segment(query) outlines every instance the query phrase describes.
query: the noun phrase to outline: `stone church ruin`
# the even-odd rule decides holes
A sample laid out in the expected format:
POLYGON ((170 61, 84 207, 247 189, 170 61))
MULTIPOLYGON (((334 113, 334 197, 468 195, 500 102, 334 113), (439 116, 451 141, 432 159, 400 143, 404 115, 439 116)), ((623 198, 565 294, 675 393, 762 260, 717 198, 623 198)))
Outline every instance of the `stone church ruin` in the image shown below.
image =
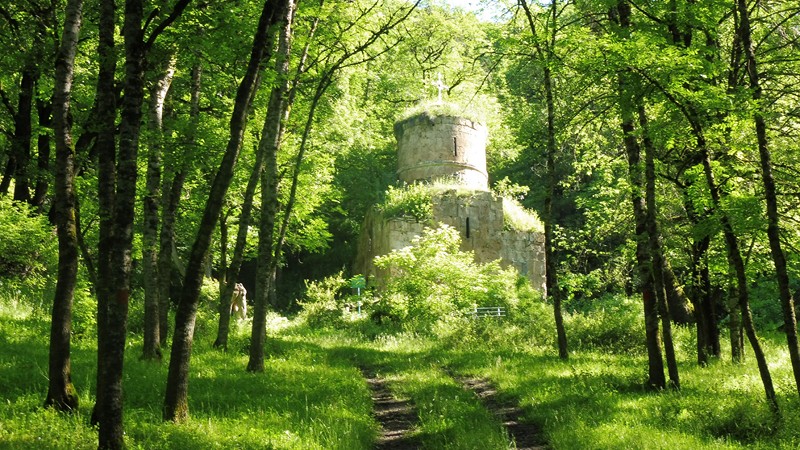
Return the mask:
POLYGON ((444 115, 435 116, 427 111, 397 122, 393 128, 398 145, 398 180, 406 186, 416 183, 424 183, 430 186, 431 217, 421 220, 406 214, 388 217, 373 206, 368 213, 362 226, 354 272, 363 274, 375 284, 379 284, 383 274, 374 265, 373 258, 410 245, 414 237, 422 235, 423 229, 443 223, 458 229, 461 237, 461 250, 474 252, 475 262, 482 263, 500 259, 503 266, 513 265, 520 274, 527 277, 534 288, 544 293, 545 285, 544 236, 541 230, 520 229, 510 219, 511 213, 532 214, 489 190, 486 163, 486 146, 488 135, 486 126, 467 118, 444 115))

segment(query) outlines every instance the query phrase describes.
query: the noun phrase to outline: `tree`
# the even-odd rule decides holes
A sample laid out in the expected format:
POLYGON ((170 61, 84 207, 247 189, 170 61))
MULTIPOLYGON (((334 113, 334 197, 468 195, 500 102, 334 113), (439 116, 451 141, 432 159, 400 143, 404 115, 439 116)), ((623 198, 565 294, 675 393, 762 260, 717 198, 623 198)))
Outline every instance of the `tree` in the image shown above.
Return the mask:
POLYGON ((780 231, 780 225, 775 180, 773 174, 771 152, 769 146, 766 121, 762 112, 760 103, 762 96, 761 76, 759 72, 754 43, 751 36, 751 26, 749 9, 746 0, 737 0, 736 8, 739 18, 739 26, 738 31, 744 51, 748 77, 753 100, 756 104, 753 116, 758 146, 762 180, 763 184, 767 209, 768 226, 767 231, 771 253, 775 268, 784 319, 784 329, 787 339, 789 353, 795 380, 795 387, 800 395, 800 347, 798 340, 794 301, 790 288, 786 260, 781 244, 780 231))
POLYGON ((70 122, 70 101, 75 59, 82 16, 82 0, 70 0, 67 5, 61 42, 56 59, 56 75, 53 100, 56 153, 56 200, 55 204, 59 246, 58 278, 52 312, 49 366, 49 385, 45 405, 64 411, 70 411, 78 408, 78 397, 71 380, 70 347, 72 307, 77 276, 78 258, 77 230, 75 220, 74 170, 75 165, 70 122))
POLYGON ((282 18, 282 13, 288 6, 286 0, 266 0, 263 5, 253 43, 247 71, 238 88, 230 123, 230 137, 221 163, 213 181, 211 189, 188 261, 182 292, 178 303, 163 414, 163 419, 178 422, 188 419, 188 381, 189 365, 197 307, 203 274, 203 266, 210 246, 211 236, 221 209, 223 200, 231 181, 235 164, 240 150, 247 121, 247 115, 257 84, 258 75, 272 55, 273 27, 282 18))
POLYGON ((160 280, 162 276, 169 278, 169 272, 162 275, 158 270, 158 218, 161 182, 162 139, 164 102, 175 72, 175 54, 168 54, 163 72, 157 77, 150 94, 150 140, 146 178, 146 193, 143 199, 144 226, 142 240, 142 251, 145 299, 145 327, 142 359, 161 360, 159 315, 160 297, 161 293, 160 280))
POLYGON ((526 0, 518 0, 524 11, 533 37, 533 44, 536 57, 543 68, 543 88, 545 92, 545 102, 547 118, 546 137, 547 141, 546 146, 546 192, 544 200, 544 216, 546 284, 547 295, 552 299, 553 303, 559 353, 560 359, 568 359, 567 339, 564 327, 561 306, 561 299, 562 295, 558 283, 558 276, 557 271, 558 263, 553 234, 554 222, 553 205, 557 181, 555 164, 557 148, 556 143, 554 91, 552 72, 552 67, 555 63, 554 49, 556 45, 559 13, 559 2, 553 0, 550 4, 545 22, 544 36, 537 35, 537 28, 531 8, 526 0))
MULTIPOLYGON (((624 145, 626 150, 634 216, 636 221, 636 248, 637 270, 643 298, 647 349, 648 353, 648 386, 659 389, 666 387, 661 350, 661 344, 658 334, 658 312, 656 288, 651 267, 652 256, 647 231, 647 207, 644 195, 645 189, 641 164, 641 150, 636 134, 637 94, 637 77, 630 69, 622 67, 617 73, 619 104, 624 145)), ((619 1, 612 12, 620 28, 620 33, 625 37, 629 35, 631 6, 627 1, 619 1)))
POLYGON ((287 98, 289 83, 289 70, 296 2, 289 0, 285 10, 285 14, 281 19, 281 29, 274 69, 277 81, 270 94, 268 107, 258 151, 263 154, 265 169, 261 174, 261 211, 259 225, 258 263, 250 350, 247 371, 260 372, 264 370, 264 347, 266 336, 266 313, 272 288, 274 290, 273 271, 275 265, 273 261, 274 256, 273 247, 275 220, 278 203, 278 172, 277 157, 282 135, 282 121, 288 107, 287 98))

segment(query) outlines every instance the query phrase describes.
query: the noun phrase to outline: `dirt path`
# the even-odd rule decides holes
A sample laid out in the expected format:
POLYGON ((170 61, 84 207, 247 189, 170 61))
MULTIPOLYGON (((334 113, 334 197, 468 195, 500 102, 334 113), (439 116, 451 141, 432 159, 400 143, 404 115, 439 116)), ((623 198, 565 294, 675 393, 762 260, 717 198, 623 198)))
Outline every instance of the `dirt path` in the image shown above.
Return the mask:
POLYGON ((413 404, 407 400, 400 400, 394 397, 383 378, 377 376, 369 370, 361 369, 372 393, 373 407, 373 414, 381 425, 381 431, 375 443, 375 449, 384 450, 415 449, 420 448, 419 439, 411 435, 417 421, 417 415, 413 404))
POLYGON ((460 378, 456 378, 464 387, 473 391, 487 409, 496 416, 507 430, 517 450, 545 450, 549 448, 537 428, 534 424, 522 422, 523 410, 513 402, 505 400, 499 397, 495 388, 488 380, 472 378, 460 378))

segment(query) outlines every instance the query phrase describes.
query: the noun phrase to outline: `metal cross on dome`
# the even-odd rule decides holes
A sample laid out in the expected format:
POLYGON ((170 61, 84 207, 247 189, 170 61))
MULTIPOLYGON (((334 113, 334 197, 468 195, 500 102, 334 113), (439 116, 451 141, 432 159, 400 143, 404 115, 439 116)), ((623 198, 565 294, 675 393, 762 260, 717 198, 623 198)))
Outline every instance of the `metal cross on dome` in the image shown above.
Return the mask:
POLYGON ((442 79, 442 75, 439 71, 438 76, 438 77, 436 81, 431 84, 438 89, 438 97, 437 104, 442 104, 442 92, 443 90, 448 88, 450 86, 445 85, 442 79))

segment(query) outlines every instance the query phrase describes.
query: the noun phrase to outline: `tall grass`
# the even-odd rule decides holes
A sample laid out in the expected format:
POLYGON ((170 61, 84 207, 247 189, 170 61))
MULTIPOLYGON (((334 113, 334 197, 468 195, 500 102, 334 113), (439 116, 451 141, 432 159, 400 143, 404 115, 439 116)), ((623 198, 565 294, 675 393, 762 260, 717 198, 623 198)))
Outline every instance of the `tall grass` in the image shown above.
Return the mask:
MULTIPOLYGON (((638 345, 621 335, 607 334, 604 343, 587 338, 603 331, 604 323, 614 321, 613 313, 598 321, 583 318, 583 341, 566 362, 559 359, 552 345, 552 323, 545 320, 546 304, 535 302, 522 310, 529 316, 479 322, 436 337, 374 325, 366 332, 368 319, 352 321, 352 327, 324 328, 271 315, 267 370, 258 374, 246 373, 249 322, 234 325, 227 354, 210 347, 214 326, 200 327, 193 355, 189 390, 191 419, 181 426, 160 421, 167 365, 139 361, 140 337, 131 334, 125 362, 125 424, 127 445, 133 449, 257 448, 292 449, 369 449, 379 427, 371 415, 370 393, 359 369, 370 366, 386 379, 395 394, 415 401, 419 417, 417 433, 425 449, 506 449, 511 444, 500 426, 469 391, 462 389, 449 373, 489 378, 505 397, 516 400, 524 409, 526 418, 539 426, 553 449, 675 449, 790 449, 800 447, 800 402, 792 387, 791 368, 781 335, 763 337, 783 413, 779 420, 772 416, 765 404, 757 371, 750 357, 742 366, 730 363, 728 354, 703 369, 694 363, 693 329, 675 329, 683 390, 652 393, 644 388, 647 362, 638 345), (609 339, 626 351, 608 351, 609 339)), ((88 424, 94 396, 96 346, 94 336, 78 335, 73 342, 72 371, 81 406, 75 414, 65 415, 41 408, 47 385, 47 351, 49 327, 47 314, 19 293, 0 292, 0 449, 95 449, 97 431, 88 424)), ((200 319, 213 322, 213 313, 200 319)))
MULTIPOLYGON (((315 344, 276 336, 287 321, 276 317, 270 322, 275 325, 269 343, 269 359, 265 373, 253 374, 245 372, 248 326, 234 326, 229 352, 223 353, 211 348, 209 334, 197 335, 190 377, 190 421, 181 425, 166 424, 160 421, 168 362, 157 364, 138 360, 141 339, 131 335, 126 353, 124 386, 126 443, 131 449, 264 448, 287 449, 340 449, 369 448, 376 431, 376 424, 370 415, 371 405, 369 392, 356 367, 330 362, 326 350, 315 344)), ((95 340, 87 338, 74 339, 72 353, 73 381, 82 401, 78 411, 68 416, 41 408, 47 388, 47 357, 49 326, 47 316, 8 301, 8 297, 0 296, 0 395, 4 403, 0 411, 0 448, 63 449, 88 449, 97 447, 96 430, 88 424, 94 400, 96 356, 95 340)))

